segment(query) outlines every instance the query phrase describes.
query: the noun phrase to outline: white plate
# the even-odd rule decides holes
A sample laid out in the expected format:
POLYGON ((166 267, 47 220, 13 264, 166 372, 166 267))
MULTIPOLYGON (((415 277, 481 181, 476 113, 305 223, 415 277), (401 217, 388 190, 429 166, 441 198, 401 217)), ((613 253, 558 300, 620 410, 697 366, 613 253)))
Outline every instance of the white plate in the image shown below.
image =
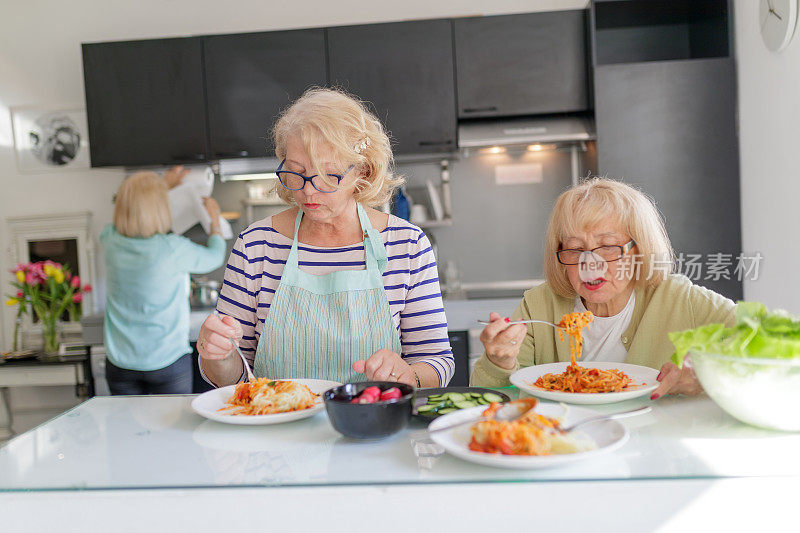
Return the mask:
MULTIPOLYGON (((568 454, 537 456, 519 456, 485 453, 470 450, 468 446, 471 439, 470 425, 466 425, 447 431, 431 434, 431 439, 442 447, 449 453, 464 460, 487 466, 518 469, 535 469, 555 466, 591 458, 617 449, 627 441, 628 433, 624 425, 615 420, 604 420, 588 424, 575 431, 582 437, 591 439, 597 445, 595 449, 568 454)), ((589 417, 598 416, 597 412, 585 408, 568 407, 564 417, 565 407, 557 404, 538 404, 535 411, 548 417, 563 418, 562 423, 567 425, 589 417)), ((470 419, 478 419, 487 406, 480 406, 474 408, 464 409, 438 417, 429 426, 429 431, 470 419)))
MULTIPOLYGON (((314 406, 304 410, 264 415, 232 415, 223 413, 218 410, 223 408, 235 389, 235 384, 203 393, 193 400, 191 404, 193 410, 200 415, 211 420, 225 423, 241 425, 264 425, 282 423, 307 418, 325 409, 322 397, 318 397, 314 406)), ((292 381, 305 385, 313 392, 320 395, 327 390, 343 384, 334 381, 310 379, 293 379, 292 381)))
POLYGON ((647 395, 659 386, 656 378, 659 372, 653 368, 623 363, 601 362, 579 362, 579 366, 587 368, 596 368, 604 370, 619 369, 630 377, 635 385, 629 387, 625 390, 620 392, 600 393, 571 393, 545 390, 533 385, 539 377, 549 373, 558 374, 563 373, 570 363, 566 362, 558 362, 527 367, 520 370, 510 376, 511 383, 527 393, 540 398, 560 402, 579 404, 602 404, 619 402, 647 395))

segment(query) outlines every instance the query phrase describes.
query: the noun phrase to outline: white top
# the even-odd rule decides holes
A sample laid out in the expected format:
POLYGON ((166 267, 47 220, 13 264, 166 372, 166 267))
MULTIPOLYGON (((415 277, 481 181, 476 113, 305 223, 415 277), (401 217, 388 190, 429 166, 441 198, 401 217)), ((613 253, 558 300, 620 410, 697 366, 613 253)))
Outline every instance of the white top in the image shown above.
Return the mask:
MULTIPOLYGON (((621 339, 630 324, 635 304, 635 290, 631 295, 626 305, 618 314, 607 317, 595 316, 593 321, 583 332, 583 345, 581 361, 625 362, 627 355, 627 351, 621 339)), ((587 310, 580 297, 575 298, 574 312, 586 312, 587 310)))

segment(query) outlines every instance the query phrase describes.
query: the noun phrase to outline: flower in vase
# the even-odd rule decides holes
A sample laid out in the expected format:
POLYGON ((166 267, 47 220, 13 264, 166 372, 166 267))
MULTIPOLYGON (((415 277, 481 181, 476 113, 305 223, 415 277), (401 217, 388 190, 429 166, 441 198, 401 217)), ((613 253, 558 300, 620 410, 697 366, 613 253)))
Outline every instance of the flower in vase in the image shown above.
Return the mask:
POLYGON ((72 296, 72 301, 75 303, 81 303, 82 301, 82 294, 78 293, 77 293, 72 296))
POLYGON ((14 306, 18 304, 19 304, 19 300, 16 298, 10 298, 5 301, 7 306, 14 306))
POLYGON ((21 269, 17 270, 16 270, 15 274, 16 278, 19 283, 25 283, 26 281, 26 272, 21 269))
POLYGON ((78 276, 74 276, 70 279, 68 278, 70 282, 71 287, 77 290, 80 286, 80 277, 78 276))

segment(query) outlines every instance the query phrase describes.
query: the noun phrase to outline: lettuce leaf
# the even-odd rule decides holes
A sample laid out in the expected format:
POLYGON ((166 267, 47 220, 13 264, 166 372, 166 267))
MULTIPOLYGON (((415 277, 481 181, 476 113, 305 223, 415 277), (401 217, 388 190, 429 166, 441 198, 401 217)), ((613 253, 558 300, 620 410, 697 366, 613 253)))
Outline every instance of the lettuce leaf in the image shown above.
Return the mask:
POLYGON ((681 366, 686 355, 691 351, 754 358, 779 358, 783 359, 800 358, 800 318, 782 310, 770 311, 761 303, 740 301, 736 304, 737 324, 732 328, 727 328, 722 324, 708 324, 695 329, 669 333, 669 338, 676 347, 671 359, 676 365, 681 366))

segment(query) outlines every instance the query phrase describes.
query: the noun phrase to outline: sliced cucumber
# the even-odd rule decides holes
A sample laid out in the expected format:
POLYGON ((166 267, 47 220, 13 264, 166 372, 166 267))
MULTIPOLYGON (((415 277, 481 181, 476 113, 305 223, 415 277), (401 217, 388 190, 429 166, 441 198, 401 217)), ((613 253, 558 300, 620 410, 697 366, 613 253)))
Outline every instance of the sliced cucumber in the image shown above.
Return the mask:
POLYGON ((492 402, 490 402, 484 398, 480 398, 476 400, 479 405, 487 405, 492 402))
POLYGON ((454 402, 462 401, 467 399, 463 394, 459 393, 447 393, 446 395, 448 400, 450 400, 454 402))
POLYGON ((487 393, 483 394, 483 399, 484 399, 491 403, 496 402, 503 402, 503 401, 502 397, 496 394, 492 393, 487 393))
POLYGON ((438 414, 442 415, 448 413, 457 411, 459 409, 453 408, 446 408, 444 409, 440 409, 438 412, 438 414))
POLYGON ((468 401, 462 401, 454 402, 455 407, 458 409, 465 409, 473 407, 475 407, 477 404, 470 400, 468 401))
POLYGON ((429 405, 423 405, 418 407, 417 410, 418 413, 425 413, 435 411, 438 407, 437 405, 433 405, 427 404, 429 405))

